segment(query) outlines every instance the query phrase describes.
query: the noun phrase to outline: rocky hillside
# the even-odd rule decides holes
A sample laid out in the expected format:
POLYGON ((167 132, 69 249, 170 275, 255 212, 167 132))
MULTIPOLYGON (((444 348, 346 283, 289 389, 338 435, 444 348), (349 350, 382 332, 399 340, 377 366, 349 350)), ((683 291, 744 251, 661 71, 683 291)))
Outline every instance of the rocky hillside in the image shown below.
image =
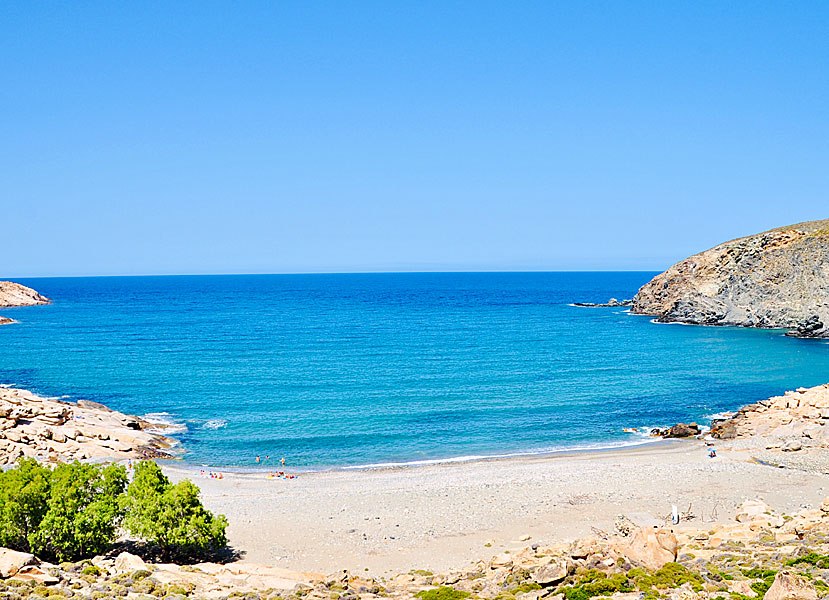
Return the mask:
POLYGON ((711 325, 729 325, 765 328, 785 328, 797 337, 829 337, 829 220, 820 220, 784 227, 727 242, 679 262, 641 288, 633 300, 632 313, 656 316, 659 321, 711 325))

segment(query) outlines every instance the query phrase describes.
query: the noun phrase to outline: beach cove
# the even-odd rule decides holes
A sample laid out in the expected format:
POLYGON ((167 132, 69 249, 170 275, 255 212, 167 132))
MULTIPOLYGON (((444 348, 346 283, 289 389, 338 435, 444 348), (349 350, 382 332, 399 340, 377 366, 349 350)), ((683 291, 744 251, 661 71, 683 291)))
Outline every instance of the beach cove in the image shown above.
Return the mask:
POLYGON ((577 308, 569 303, 631 297, 652 273, 436 273, 432 274, 387 274, 86 278, 45 278, 25 282, 55 301, 50 305, 4 309, 0 314, 19 322, 0 328, 0 383, 71 403, 86 399, 151 422, 166 422, 165 434, 177 438, 182 458, 195 468, 274 469, 283 456, 292 470, 310 470, 481 457, 635 445, 647 440, 647 430, 686 421, 707 424, 713 416, 793 389, 829 382, 829 353, 822 342, 786 339, 780 331, 653 324, 649 316, 629 315, 624 308, 577 308))

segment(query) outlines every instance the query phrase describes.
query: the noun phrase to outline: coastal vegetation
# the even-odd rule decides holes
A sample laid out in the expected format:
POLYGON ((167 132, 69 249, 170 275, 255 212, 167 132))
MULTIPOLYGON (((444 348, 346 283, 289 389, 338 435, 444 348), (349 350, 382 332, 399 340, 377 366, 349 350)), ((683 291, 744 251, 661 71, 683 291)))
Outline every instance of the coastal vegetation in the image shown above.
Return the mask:
POLYGON ((144 461, 137 464, 135 476, 129 483, 126 469, 121 465, 61 464, 53 468, 24 457, 14 468, 0 473, 0 546, 33 554, 47 560, 70 561, 91 557, 109 550, 118 538, 120 532, 125 531, 157 550, 163 556, 186 560, 205 557, 226 546, 225 532, 227 521, 223 515, 214 516, 201 505, 198 488, 186 480, 173 485, 154 462, 144 461))

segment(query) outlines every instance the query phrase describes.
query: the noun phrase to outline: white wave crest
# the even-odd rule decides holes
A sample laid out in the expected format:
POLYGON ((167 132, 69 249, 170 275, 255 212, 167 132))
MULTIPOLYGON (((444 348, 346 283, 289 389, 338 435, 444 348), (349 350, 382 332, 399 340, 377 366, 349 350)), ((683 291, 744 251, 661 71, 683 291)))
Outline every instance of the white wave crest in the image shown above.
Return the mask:
POLYGON ((209 429, 214 430, 226 427, 228 423, 225 419, 211 419, 204 423, 203 426, 204 429, 209 429))
POLYGON ((143 419, 150 423, 159 425, 159 427, 151 429, 151 431, 165 435, 185 433, 188 430, 186 424, 175 420, 171 414, 167 412, 156 412, 143 415, 143 419))
POLYGON ((704 418, 708 420, 712 420, 727 419, 732 417, 737 413, 733 412, 722 411, 724 412, 720 412, 707 415, 706 414, 704 418))

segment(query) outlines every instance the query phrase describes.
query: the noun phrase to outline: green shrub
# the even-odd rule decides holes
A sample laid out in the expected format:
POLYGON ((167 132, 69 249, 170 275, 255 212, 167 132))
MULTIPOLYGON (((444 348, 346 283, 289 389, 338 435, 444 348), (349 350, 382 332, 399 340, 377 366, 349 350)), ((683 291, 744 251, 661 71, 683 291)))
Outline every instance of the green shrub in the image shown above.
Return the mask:
POLYGON ((417 593, 415 596, 424 600, 464 600, 470 596, 470 593, 455 589, 449 586, 442 586, 437 588, 428 590, 423 590, 417 593))
MULTIPOLYGON (((201 557, 225 546, 227 521, 223 515, 215 516, 204 508, 199 498, 199 489, 187 480, 173 486, 154 462, 146 461, 137 464, 135 480, 128 487, 125 468, 115 465, 103 466, 77 463, 63 464, 52 469, 24 457, 13 470, 0 471, 0 546, 33 553, 50 561, 75 561, 105 552, 116 539, 118 526, 123 522, 131 532, 157 545, 165 556, 188 559, 201 557)), ((97 575, 95 567, 89 567, 83 571, 86 576, 97 575)))
POLYGON ((173 485, 154 462, 146 461, 137 464, 134 478, 121 502, 125 512, 124 525, 130 533, 159 547, 164 558, 194 559, 209 555, 225 546, 227 521, 224 515, 215 516, 204 508, 199 498, 199 489, 189 481, 185 480, 173 485))
POLYGON ((822 569, 829 569, 829 555, 823 555, 813 552, 809 552, 808 554, 786 561, 786 566, 793 566, 801 564, 807 564, 815 566, 822 569))
POLYGON ((700 574, 695 572, 689 571, 686 567, 679 563, 672 562, 666 564, 661 568, 651 574, 646 574, 640 570, 632 569, 627 575, 632 578, 637 588, 643 591, 649 591, 654 588, 661 589, 670 589, 679 587, 685 583, 689 583, 695 592, 700 592, 703 588, 704 580, 700 574))
POLYGON ((33 553, 50 560, 69 561, 97 554, 107 549, 116 538, 116 530, 120 517, 118 498, 125 488, 126 474, 123 467, 111 465, 106 467, 76 463, 61 465, 53 470, 39 464, 33 459, 22 459, 15 468, 0 474, 0 545, 33 553))
POLYGON ((22 551, 30 551, 29 535, 35 533, 48 509, 48 500, 51 470, 40 465, 33 459, 22 459, 16 468, 0 473, 0 546, 22 551))
POLYGON ((40 557, 64 561, 99 554, 108 549, 116 538, 116 529, 121 517, 119 506, 119 497, 123 492, 126 485, 126 473, 124 467, 113 465, 104 467, 76 463, 57 466, 51 473, 49 490, 48 509, 37 530, 29 536, 31 551, 40 557))

